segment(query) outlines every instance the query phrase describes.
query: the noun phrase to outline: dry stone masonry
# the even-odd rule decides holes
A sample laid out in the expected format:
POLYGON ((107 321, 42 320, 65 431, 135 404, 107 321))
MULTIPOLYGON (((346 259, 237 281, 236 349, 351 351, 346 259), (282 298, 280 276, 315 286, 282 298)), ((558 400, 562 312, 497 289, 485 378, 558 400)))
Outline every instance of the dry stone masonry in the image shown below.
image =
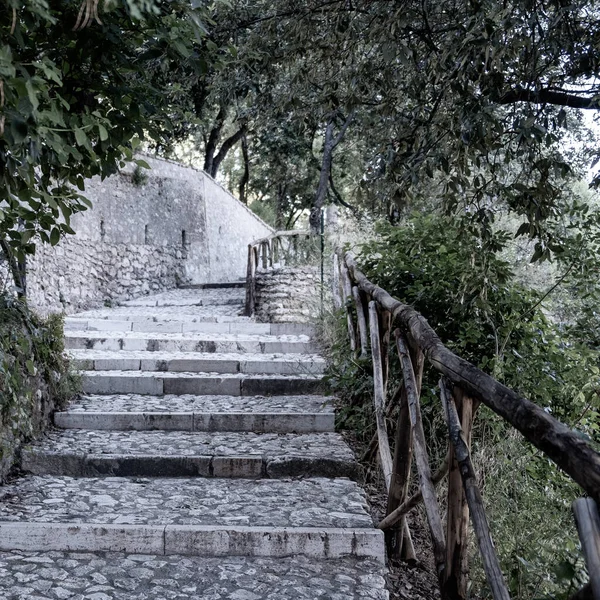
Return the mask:
POLYGON ((384 546, 382 532, 374 529, 354 455, 334 429, 332 398, 321 395, 322 362, 307 324, 259 322, 240 316, 244 290, 238 286, 221 289, 190 289, 171 291, 127 302, 116 308, 96 309, 67 318, 66 347, 82 370, 84 394, 54 418, 54 430, 22 451, 23 476, 0 488, 0 598, 9 600, 147 600, 388 599, 384 577, 384 546))
POLYGON ((255 287, 255 317, 260 321, 278 323, 292 322, 309 323, 320 313, 321 284, 319 267, 308 265, 299 267, 281 266, 257 271, 255 287))
POLYGON ((56 310, 70 313, 173 288, 184 283, 200 284, 240 280, 245 276, 247 243, 272 233, 272 229, 205 173, 176 163, 144 156, 152 169, 135 170, 131 165, 118 174, 101 181, 99 177, 86 181, 85 195, 92 201, 93 208, 72 218, 72 227, 78 233, 66 237, 56 248, 40 244, 35 257, 28 259, 28 294, 30 304, 42 312, 56 310))

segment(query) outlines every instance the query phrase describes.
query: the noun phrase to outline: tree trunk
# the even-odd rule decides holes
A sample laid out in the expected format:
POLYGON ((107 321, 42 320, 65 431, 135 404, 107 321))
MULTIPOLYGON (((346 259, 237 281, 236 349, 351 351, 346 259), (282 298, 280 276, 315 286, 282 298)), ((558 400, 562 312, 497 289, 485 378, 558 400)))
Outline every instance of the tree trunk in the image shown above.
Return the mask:
POLYGON ((242 203, 247 204, 246 189, 249 179, 249 160, 247 138, 245 134, 241 137, 241 144, 244 167, 244 171, 241 179, 239 185, 239 198, 242 203))
POLYGON ((334 129, 336 114, 331 115, 326 126, 319 182, 316 194, 310 213, 309 222, 311 230, 316 234, 320 234, 321 224, 321 210, 325 202, 327 196, 334 148, 341 142, 350 123, 353 117, 353 112, 345 120, 336 137, 334 138, 334 129))
POLYGON ((214 158, 217 146, 225 120, 227 116, 227 109, 225 106, 221 106, 218 113, 213 127, 210 132, 208 140, 205 150, 205 159, 203 168, 205 172, 212 174, 214 158))
POLYGON ((218 171, 219 166, 233 146, 246 134, 246 128, 245 124, 241 126, 239 130, 224 141, 218 153, 213 157, 211 167, 208 172, 214 179, 218 171))

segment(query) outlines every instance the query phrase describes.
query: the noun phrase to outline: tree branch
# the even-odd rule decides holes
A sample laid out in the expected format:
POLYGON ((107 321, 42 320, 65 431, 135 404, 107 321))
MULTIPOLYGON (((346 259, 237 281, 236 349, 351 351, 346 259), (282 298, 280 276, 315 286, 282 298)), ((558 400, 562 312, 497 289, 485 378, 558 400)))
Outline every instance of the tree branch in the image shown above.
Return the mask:
POLYGON ((566 91, 556 91, 548 89, 536 90, 515 89, 507 92, 497 100, 499 104, 504 105, 522 102, 527 102, 541 104, 550 104, 575 108, 596 110, 600 109, 600 100, 595 96, 591 98, 565 92, 566 91))

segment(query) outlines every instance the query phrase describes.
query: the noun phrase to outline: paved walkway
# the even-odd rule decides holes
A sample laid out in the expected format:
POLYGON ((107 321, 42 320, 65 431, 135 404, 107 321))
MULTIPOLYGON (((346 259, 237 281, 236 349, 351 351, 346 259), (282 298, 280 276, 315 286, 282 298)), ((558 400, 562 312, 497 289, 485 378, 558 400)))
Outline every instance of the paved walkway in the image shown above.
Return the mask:
POLYGON ((179 290, 129 302, 121 307, 84 312, 66 319, 66 347, 83 373, 84 395, 55 417, 55 427, 39 442, 24 449, 21 463, 28 475, 0 489, 0 598, 11 600, 113 600, 222 599, 243 600, 282 599, 387 599, 383 576, 384 547, 382 533, 373 528, 354 455, 334 429, 332 400, 319 394, 324 363, 311 339, 311 328, 296 324, 259 324, 241 316, 243 289, 230 288, 215 290, 179 290))

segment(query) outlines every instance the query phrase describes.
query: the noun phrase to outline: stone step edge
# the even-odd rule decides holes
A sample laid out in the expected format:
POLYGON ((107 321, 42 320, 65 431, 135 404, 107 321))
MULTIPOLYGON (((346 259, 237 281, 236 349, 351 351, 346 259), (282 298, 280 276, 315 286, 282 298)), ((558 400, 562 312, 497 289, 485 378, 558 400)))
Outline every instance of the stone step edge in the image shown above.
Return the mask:
POLYGON ((325 387, 321 377, 311 376, 306 378, 290 375, 285 375, 261 377, 260 374, 221 374, 209 375, 198 373, 191 374, 168 372, 119 371, 83 371, 83 392, 87 394, 105 395, 110 394, 134 394, 160 396, 172 394, 249 396, 264 395, 320 395, 325 387))
POLYGON ((217 412, 164 412, 154 411, 136 412, 117 411, 113 412, 101 411, 71 411, 67 410, 54 413, 54 423, 56 427, 67 429, 108 430, 118 431, 133 430, 141 431, 156 430, 204 432, 231 431, 244 431, 260 433, 291 433, 332 432, 335 428, 335 417, 333 412, 275 413, 217 412))
MULTIPOLYGON (((288 357, 276 360, 262 359, 251 360, 247 359, 238 360, 230 358, 209 357, 203 358, 186 357, 168 358, 152 358, 152 352, 147 353, 150 358, 132 358, 125 354, 121 357, 116 356, 109 358, 88 358, 68 352, 71 363, 77 370, 102 372, 109 371, 119 371, 170 372, 174 373, 187 372, 231 374, 260 374, 293 375, 299 374, 320 375, 324 371, 326 364, 323 359, 318 360, 313 358, 296 358, 304 355, 287 355, 288 357)), ((83 353, 87 351, 83 350, 78 352, 83 353)))
POLYGON ((313 477, 345 477, 355 480, 361 480, 362 469, 355 460, 314 456, 272 456, 241 454, 237 455, 220 455, 216 454, 200 455, 121 454, 100 454, 81 452, 59 452, 47 451, 42 448, 21 450, 21 470, 37 475, 84 477, 108 476, 113 477, 214 477, 255 479, 262 478, 313 477))
POLYGON ((349 556, 374 559, 381 563, 385 562, 385 551, 382 531, 376 529, 340 528, 217 526, 84 524, 21 522, 0 522, 0 551, 28 551, 120 552, 138 554, 212 556, 282 557, 298 555, 324 559, 349 556))
POLYGON ((314 336, 315 328, 310 325, 291 323, 262 323, 243 321, 226 321, 204 320, 192 316, 195 320, 180 320, 164 318, 154 321, 151 317, 137 320, 92 318, 72 316, 65 318, 65 330, 74 331, 116 331, 125 332, 130 331, 142 333, 166 332, 173 333, 220 333, 266 335, 306 335, 310 337, 314 336))

